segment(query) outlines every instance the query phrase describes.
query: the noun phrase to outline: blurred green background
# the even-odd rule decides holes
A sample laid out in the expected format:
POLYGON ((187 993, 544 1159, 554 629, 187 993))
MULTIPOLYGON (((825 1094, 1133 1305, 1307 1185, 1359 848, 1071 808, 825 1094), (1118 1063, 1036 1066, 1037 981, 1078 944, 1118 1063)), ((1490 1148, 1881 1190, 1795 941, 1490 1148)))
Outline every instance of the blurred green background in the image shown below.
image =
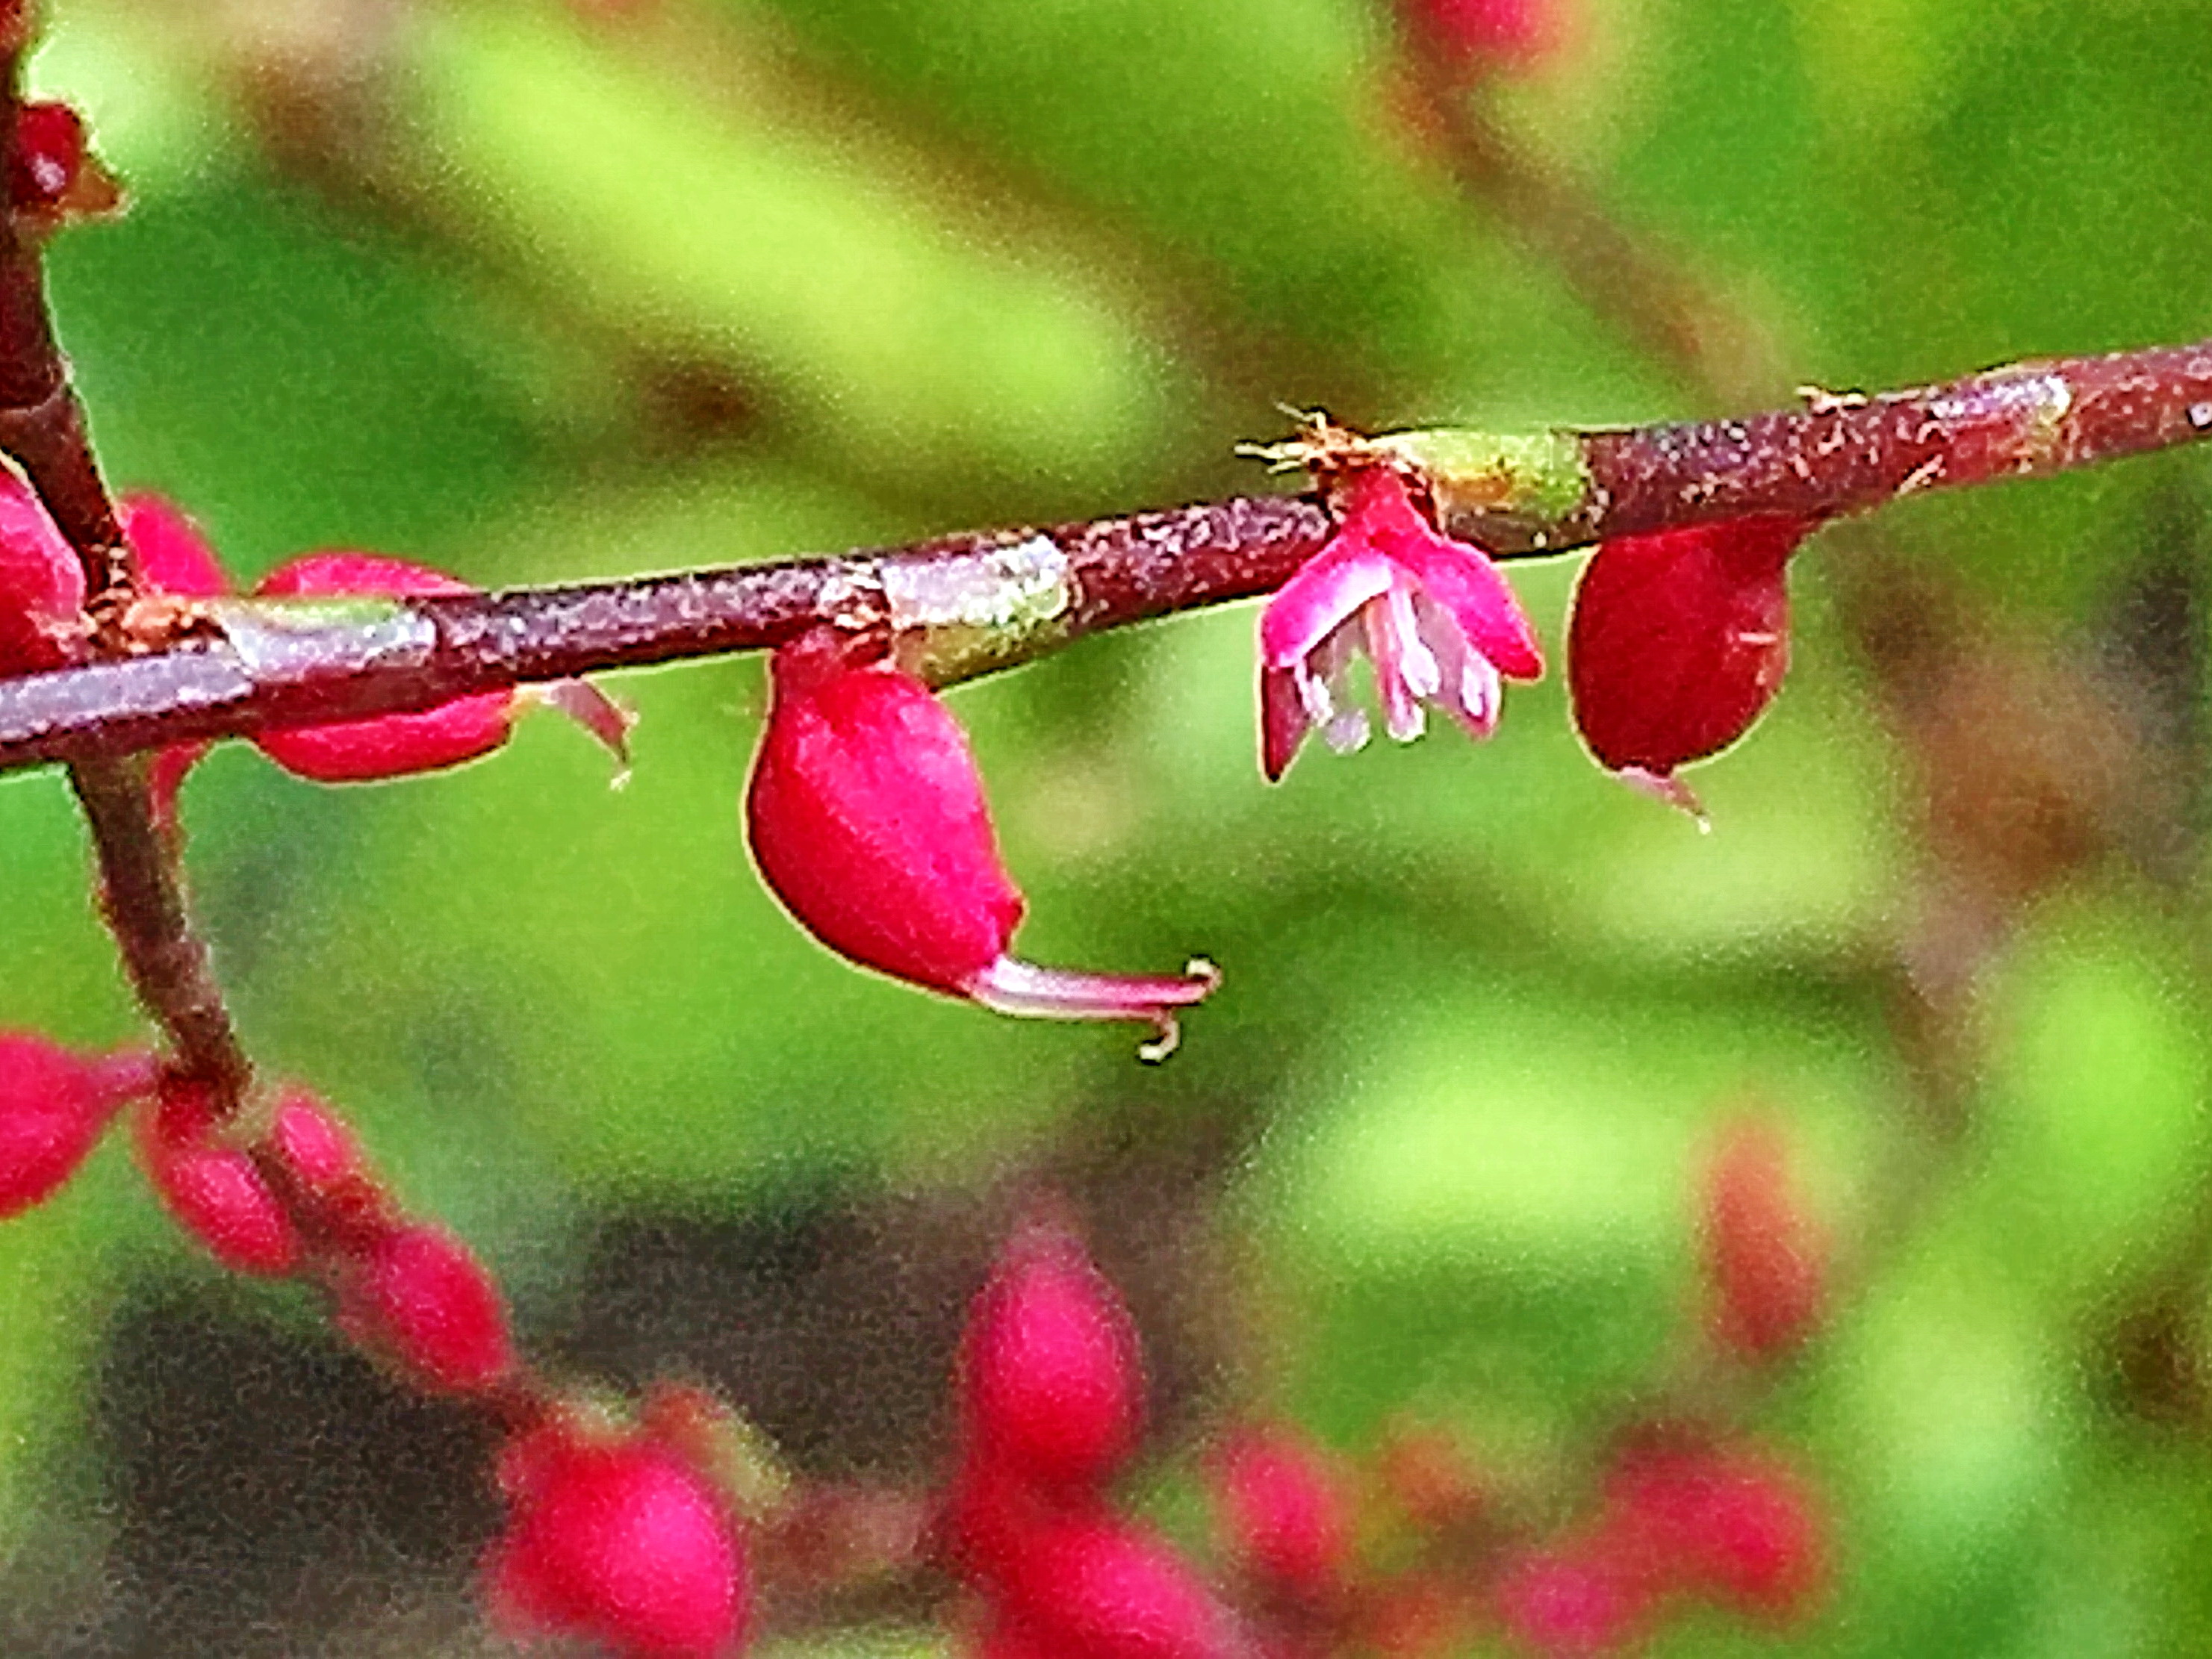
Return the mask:
MULTIPOLYGON (((2205 459, 2188 454, 1907 506, 1829 533, 1799 562, 1793 683, 1748 742, 1697 777, 1713 835, 1607 782, 1576 746, 1554 672, 1479 750, 1454 732, 1259 781, 1248 611, 1108 638, 960 693, 1042 961, 1158 972, 1203 951, 1227 974, 1167 1067, 1139 1068, 1127 1032, 1006 1023, 844 969, 788 925, 748 870, 736 810, 763 696, 757 662, 682 667, 611 684, 642 715, 629 786, 559 722, 529 721, 500 758, 435 779, 324 792, 227 747, 186 789, 191 876, 254 1051, 343 1105, 410 1199, 453 1221, 501 1268, 530 1340, 591 1376, 708 1374, 819 1469, 911 1474, 939 1454, 933 1380, 992 1237, 1028 1194, 1065 1191, 1146 1318, 1164 1398, 1164 1461, 1222 1412, 1285 1410, 1352 1451, 1407 1415, 1453 1425, 1504 1485, 1550 1492, 1695 1346, 1697 1172, 1719 1124, 1752 1105, 1781 1117, 1844 1257, 1829 1328, 1741 1410, 1828 1494, 1836 1571, 1823 1607, 1785 1633, 1700 1622, 1664 1650, 2008 1655, 2200 1652, 2212 1643, 2212 1417, 2203 1337, 2212 1232, 2201 807, 2205 459)), ((1283 430, 1282 403, 1367 424, 1616 422, 1723 411, 1711 383, 1653 360, 1406 115, 1401 40, 1380 0, 665 0, 661 5, 366 0, 54 0, 33 83, 81 104, 134 207, 52 247, 53 302, 112 477, 173 493, 244 579, 310 547, 417 556, 484 585, 622 574, 1088 515, 1256 487, 1232 447, 1283 430)), ((1530 167, 1622 224, 1763 342, 1757 395, 1942 378, 2015 356, 2098 350, 2212 333, 2212 176, 2201 155, 2212 7, 2194 0, 1575 0, 1569 44, 1536 72, 1469 94, 1530 167)), ((0 1231, 0 1532, 11 1653, 473 1652, 465 1581, 480 1449, 339 1356, 298 1293, 228 1285, 169 1233, 117 1146, 60 1200, 0 1231)), ((104 1045, 140 1031, 86 896, 82 838, 58 777, 0 781, 0 1023, 104 1045)), ((1572 562, 1516 570, 1555 661, 1572 562)), ((937 1652, 933 1637, 791 1637, 784 1654, 937 1652)))

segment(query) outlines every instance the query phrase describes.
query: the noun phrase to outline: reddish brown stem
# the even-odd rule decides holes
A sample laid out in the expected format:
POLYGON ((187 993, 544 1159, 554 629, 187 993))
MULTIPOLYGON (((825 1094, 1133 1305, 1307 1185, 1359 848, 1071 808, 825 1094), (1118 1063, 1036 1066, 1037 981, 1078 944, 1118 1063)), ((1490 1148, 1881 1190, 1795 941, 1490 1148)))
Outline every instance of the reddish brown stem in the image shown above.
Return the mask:
MULTIPOLYGON (((975 532, 895 550, 548 589, 409 599, 376 620, 295 634, 278 650, 246 650, 216 627, 144 656, 0 681, 0 770, 430 707, 460 695, 618 668, 769 647, 820 622, 865 629, 890 620, 885 577, 971 560, 978 550, 1047 538, 1067 562, 1071 604, 1053 642, 1273 590, 1320 547, 1329 532, 1325 510, 1302 497, 1240 498, 1030 532, 975 532)), ((1525 440, 1476 440, 1517 459, 1436 478, 1446 527, 1509 558, 1550 553, 1610 538, 1767 512, 1822 518, 1861 511, 1925 489, 1969 485, 2083 466, 2212 436, 2212 343, 2008 367, 1950 383, 1869 397, 1816 395, 1810 406, 1727 421, 1550 434, 1530 449, 1525 440)))
MULTIPOLYGON (((176 1067, 207 1082, 222 1112, 236 1110, 252 1074, 212 971, 207 951, 193 928, 172 843, 159 825, 143 762, 87 756, 72 764, 71 781, 91 830, 99 868, 101 908, 118 945, 132 988, 170 1038, 176 1067)), ((126 606, 134 586, 132 561, 87 437, 83 416, 52 329, 38 234, 0 203, 0 448, 20 468, 81 560, 94 618, 111 620, 126 606)), ((0 159, 13 154, 20 103, 20 71, 29 34, 22 4, 0 5, 0 159)), ((115 648, 105 635, 94 640, 96 651, 115 648)))

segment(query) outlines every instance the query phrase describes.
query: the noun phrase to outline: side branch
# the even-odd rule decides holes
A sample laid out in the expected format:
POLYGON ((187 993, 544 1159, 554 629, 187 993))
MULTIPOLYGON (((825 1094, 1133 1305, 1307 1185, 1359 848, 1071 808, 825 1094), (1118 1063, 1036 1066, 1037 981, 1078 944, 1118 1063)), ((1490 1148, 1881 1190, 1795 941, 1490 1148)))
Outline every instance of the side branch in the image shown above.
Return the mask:
MULTIPOLYGON (((1097 631, 1273 591, 1324 544, 1331 524, 1324 507, 1309 497, 1234 497, 1223 501, 1044 529, 968 533, 893 550, 545 589, 319 605, 241 600, 214 602, 174 641, 142 641, 142 655, 0 682, 0 770, 136 752, 171 744, 427 708, 459 696, 602 671, 771 647, 820 623, 885 632, 910 667, 940 684, 1005 667, 1097 631)), ((1540 556, 1613 538, 1756 514, 1826 518, 1869 509, 1917 491, 2057 472, 2212 436, 2212 341, 2196 345, 2015 365, 1946 384, 1875 395, 1808 393, 1808 407, 1711 422, 1504 435, 1440 428, 1362 437, 1321 426, 1270 453, 1317 471, 1387 462, 1425 485, 1445 530, 1508 557, 1540 556)))

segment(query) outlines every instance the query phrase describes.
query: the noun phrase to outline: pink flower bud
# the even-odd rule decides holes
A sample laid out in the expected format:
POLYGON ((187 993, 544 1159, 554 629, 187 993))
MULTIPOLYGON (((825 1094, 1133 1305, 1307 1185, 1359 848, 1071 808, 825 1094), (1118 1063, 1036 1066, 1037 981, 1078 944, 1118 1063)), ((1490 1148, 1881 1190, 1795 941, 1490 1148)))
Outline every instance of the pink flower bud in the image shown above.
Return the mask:
POLYGON ((135 1141, 142 1166, 173 1218, 224 1265, 239 1273, 278 1277, 291 1271, 300 1258, 301 1241, 290 1218, 246 1150, 216 1143, 213 1109, 204 1091, 198 1084, 166 1082, 152 1108, 138 1114, 135 1141))
POLYGON ((1424 47, 1444 58, 1470 67, 1523 70, 1532 68, 1559 48, 1565 31, 1559 12, 1560 0, 1401 0, 1402 14, 1424 47))
POLYGON ((1579 1540, 1527 1553, 1506 1565, 1493 1590, 1498 1619, 1507 1635, 1523 1647, 1550 1659, 1578 1659, 1624 1648, 1641 1633, 1650 1602, 1639 1585, 1587 1540, 1579 1540))
POLYGON ((1184 977, 1124 978, 1038 968, 1006 954, 1024 903, 1002 867, 975 764, 963 731, 925 684, 886 663, 851 666, 838 633, 824 628, 777 651, 773 660, 773 698, 746 799, 750 844, 763 878, 795 920, 833 951, 890 975, 1014 1015, 1150 1021, 1160 1034, 1146 1057, 1162 1058, 1175 1042, 1175 1010, 1205 998, 1217 981, 1210 967, 1194 963, 1184 977))
MULTIPOLYGON (((276 763, 300 776, 325 783, 374 781, 450 767, 482 757, 503 744, 512 731, 514 694, 493 692, 460 698, 425 712, 257 734, 253 740, 276 763)), ((468 586, 425 566, 365 554, 332 551, 295 558, 270 573, 255 589, 258 597, 408 596, 470 592, 468 586)))
POLYGON ((1018 1235, 1005 1249, 970 1310, 961 1356, 962 1400, 969 1454, 1042 1486, 1087 1489, 1106 1478, 1132 1449, 1139 1423, 1142 1377, 1137 1333, 1121 1297, 1073 1237, 1047 1225, 1018 1235))
POLYGON ((85 587, 81 563, 32 491, 10 474, 0 470, 0 676, 59 666, 69 658, 69 641, 81 632, 85 587))
POLYGON ((186 598, 214 598, 229 592, 229 580, 218 559, 197 525, 170 501, 156 493, 132 492, 118 499, 118 520, 137 561, 143 584, 154 592, 186 598))
POLYGON ((503 1304, 491 1277, 465 1246, 439 1228, 415 1224, 388 1230, 368 1249, 341 1293, 339 1322, 357 1341, 388 1354, 432 1388, 454 1393, 477 1392, 495 1385, 514 1368, 514 1356, 503 1304))
POLYGON ((569 1424, 553 1423, 526 1434, 502 1453, 499 1472, 510 1504, 507 1524, 486 1559, 488 1590, 501 1621, 520 1630, 593 1638, 617 1654, 647 1659, 702 1659, 736 1649, 749 1595, 746 1568, 737 1534, 718 1496, 701 1475, 665 1449, 642 1437, 595 1442, 569 1424))
POLYGON ((1226 1659, 1243 1651, 1244 1644, 1234 1623, 1180 1557, 1154 1534, 1098 1512, 1054 1516, 1029 1536, 1015 1570, 1000 1589, 1006 1612, 1048 1652, 1065 1659, 1226 1659))
POLYGON ((1799 1610, 1817 1593, 1824 1576, 1822 1525, 1811 1494, 1793 1471, 1770 1455, 1743 1449, 1697 1449, 1638 1453, 1626 1458, 1607 1485, 1606 1529, 1626 1553, 1641 1553, 1647 1578, 1656 1589, 1676 1588, 1715 1597, 1749 1611, 1781 1618, 1799 1610))
POLYGON ((1788 561, 1814 526, 1802 519, 1764 515, 1604 543, 1589 561, 1576 589, 1569 639, 1568 674, 1576 723, 1594 757, 1626 781, 1701 817, 1694 795, 1674 776, 1678 767, 1716 754, 1737 740, 1754 722, 1782 684, 1789 657, 1788 561))
POLYGON ((1798 1346, 1817 1326, 1823 1309, 1826 1252, 1822 1231, 1803 1208, 1790 1179, 1788 1145, 1776 1125, 1747 1118, 1731 1124, 1705 1173, 1703 1197, 1703 1242, 1706 1273, 1713 1297, 1711 1326, 1716 1341, 1749 1360, 1772 1360, 1798 1346))
POLYGON ((74 1175, 130 1093, 152 1086, 151 1064, 143 1056, 125 1056, 117 1063, 90 1060, 29 1032, 0 1031, 0 1218, 11 1217, 46 1200, 74 1175))
POLYGON ((1212 1470, 1217 1508, 1227 1551, 1255 1577, 1282 1590, 1309 1600, 1324 1597, 1336 1589, 1349 1556, 1350 1525, 1347 1501, 1337 1472, 1317 1449, 1294 1431, 1250 1432, 1231 1440, 1214 1455, 1212 1470))
POLYGON ((328 1106, 309 1092, 295 1086, 287 1090, 279 1103, 270 1134, 270 1148, 304 1190, 319 1198, 326 1198, 366 1171, 363 1158, 351 1131, 328 1106))

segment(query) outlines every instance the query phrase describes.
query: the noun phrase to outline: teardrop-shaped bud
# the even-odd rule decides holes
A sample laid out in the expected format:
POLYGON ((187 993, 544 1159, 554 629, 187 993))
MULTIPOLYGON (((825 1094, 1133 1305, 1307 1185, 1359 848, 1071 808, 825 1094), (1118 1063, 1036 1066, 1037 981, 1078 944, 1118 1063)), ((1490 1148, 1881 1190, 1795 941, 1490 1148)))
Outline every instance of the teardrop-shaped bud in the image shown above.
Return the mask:
POLYGON ((680 1458, 645 1435, 599 1437, 557 1419, 509 1445, 500 1459, 500 1477, 510 1504, 507 1522, 487 1559, 487 1589, 501 1622, 519 1631, 590 1638, 617 1655, 661 1659, 703 1659, 734 1650, 742 1633, 749 1596, 747 1568, 737 1529, 709 1482, 680 1458))
POLYGON ((1245 1431, 1225 1442, 1209 1461, 1219 1529, 1231 1557, 1254 1579, 1276 1591, 1310 1602, 1322 1600, 1337 1589, 1350 1555, 1351 1524, 1349 1495, 1338 1471, 1319 1448, 1294 1430, 1245 1431))
POLYGON ((1142 1379, 1136 1328, 1120 1296, 1074 1237, 1055 1227, 1029 1228, 1007 1245, 970 1309, 961 1353, 961 1393, 967 1454, 1043 1486, 1088 1490, 1103 1480, 1132 1449, 1140 1419, 1142 1379))
POLYGON ((165 1080, 155 1100, 139 1113, 135 1127, 136 1147, 143 1169, 173 1218, 225 1266, 242 1273, 274 1277, 288 1273, 299 1261, 302 1243, 289 1216, 246 1149, 219 1141, 211 1100, 204 1086, 188 1080, 165 1080))
POLYGON ((775 653, 771 704, 746 797, 749 842, 763 878, 795 921, 834 951, 891 976, 1012 1014, 1061 1018, 1133 1019, 1153 1024, 1160 1036, 1141 1053, 1158 1059, 1173 1047, 1176 1009, 1202 1000, 1218 981, 1209 965, 1194 964, 1182 976, 1128 978, 1039 968, 1006 954, 1024 903, 1002 866, 975 762, 962 729, 927 686, 885 661, 854 665, 838 631, 824 627, 775 653))
POLYGON ((151 1058, 143 1054, 122 1054, 102 1060, 80 1055, 32 1032, 0 1031, 0 1218, 11 1217, 46 1200, 75 1174, 125 1100, 152 1085, 151 1058))
MULTIPOLYGON (((483 756, 503 744, 511 731, 514 694, 500 691, 463 697, 423 712, 256 734, 253 740, 276 764, 305 779, 327 783, 375 781, 455 766, 483 756)), ((428 567, 363 553, 324 552, 295 558, 273 570, 254 590, 258 597, 419 596, 470 592, 468 586, 428 567)))
POLYGON ((1589 559, 1576 589, 1569 639, 1568 674, 1576 724, 1594 757, 1624 780, 1694 812, 1696 798, 1674 777, 1678 768, 1724 750, 1748 730, 1780 687, 1789 659, 1788 561, 1814 526, 1804 519, 1768 515, 1608 541, 1589 559))
POLYGON ((513 1368, 514 1358, 503 1301, 489 1273, 463 1243, 438 1227, 416 1224, 392 1227, 363 1250, 341 1293, 338 1322, 362 1346, 385 1353, 428 1386, 450 1393, 479 1392, 500 1382, 513 1368))
POLYGON ((1101 1510, 1055 1516, 1027 1538, 1015 1568, 1004 1583, 992 1587, 992 1599, 1048 1652, 1073 1659, 1235 1659, 1250 1647, 1235 1622, 1181 1555, 1157 1534, 1101 1510))

